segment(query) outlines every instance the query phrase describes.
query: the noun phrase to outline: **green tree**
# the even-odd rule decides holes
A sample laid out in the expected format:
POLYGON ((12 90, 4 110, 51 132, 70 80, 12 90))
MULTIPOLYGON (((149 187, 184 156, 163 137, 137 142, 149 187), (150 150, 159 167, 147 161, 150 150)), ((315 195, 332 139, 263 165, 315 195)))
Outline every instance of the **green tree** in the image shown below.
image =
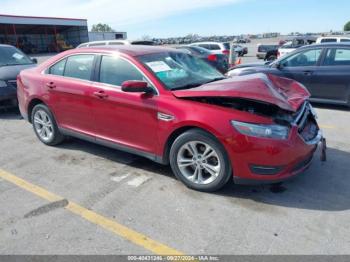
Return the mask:
POLYGON ((349 22, 345 24, 344 29, 344 31, 350 31, 350 20, 349 22))
POLYGON ((94 32, 112 32, 116 31, 107 24, 98 23, 98 24, 93 25, 91 31, 94 32))

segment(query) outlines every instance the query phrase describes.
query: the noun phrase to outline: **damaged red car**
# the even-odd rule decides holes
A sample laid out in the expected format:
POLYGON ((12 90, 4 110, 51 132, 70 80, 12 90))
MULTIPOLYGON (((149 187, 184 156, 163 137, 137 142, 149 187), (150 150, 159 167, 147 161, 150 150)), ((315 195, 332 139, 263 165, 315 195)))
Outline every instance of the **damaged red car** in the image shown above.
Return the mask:
POLYGON ((295 81, 270 75, 260 74, 227 79, 207 63, 186 53, 168 48, 137 46, 120 46, 116 47, 83 48, 64 52, 45 62, 36 68, 22 71, 18 77, 18 97, 21 114, 33 125, 34 132, 40 141, 51 146, 61 143, 68 135, 139 155, 163 164, 170 164, 176 177, 189 187, 201 191, 215 191, 222 187, 232 178, 234 183, 244 184, 251 183, 277 183, 303 172, 310 164, 318 144, 323 138, 313 109, 308 101, 309 93, 303 86, 295 81))

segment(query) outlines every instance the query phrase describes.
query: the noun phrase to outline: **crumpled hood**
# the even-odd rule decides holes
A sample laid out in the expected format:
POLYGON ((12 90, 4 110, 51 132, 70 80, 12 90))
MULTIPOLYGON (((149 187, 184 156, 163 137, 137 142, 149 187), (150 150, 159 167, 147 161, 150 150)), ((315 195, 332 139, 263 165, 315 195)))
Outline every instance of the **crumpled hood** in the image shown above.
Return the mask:
POLYGON ((36 66, 36 64, 29 64, 27 65, 19 65, 5 66, 1 66, 0 69, 0 80, 16 80, 17 75, 23 70, 26 69, 31 68, 36 66))
POLYGON ((303 85, 293 80, 279 77, 269 74, 264 74, 260 73, 244 76, 239 76, 203 85, 192 89, 173 91, 174 96, 179 98, 202 97, 227 97, 248 99, 272 104, 276 105, 282 109, 289 111, 296 112, 301 105, 310 97, 310 94, 303 85))

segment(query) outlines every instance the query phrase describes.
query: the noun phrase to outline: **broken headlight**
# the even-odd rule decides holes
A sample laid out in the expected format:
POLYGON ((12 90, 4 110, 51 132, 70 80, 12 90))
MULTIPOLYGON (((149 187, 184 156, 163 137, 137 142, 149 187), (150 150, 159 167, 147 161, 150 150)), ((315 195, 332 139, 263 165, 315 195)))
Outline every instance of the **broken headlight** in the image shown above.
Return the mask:
POLYGON ((286 126, 278 125, 272 125, 254 124, 236 121, 231 121, 232 126, 240 133, 248 136, 259 137, 275 139, 280 139, 284 140, 288 138, 289 130, 290 129, 286 126))

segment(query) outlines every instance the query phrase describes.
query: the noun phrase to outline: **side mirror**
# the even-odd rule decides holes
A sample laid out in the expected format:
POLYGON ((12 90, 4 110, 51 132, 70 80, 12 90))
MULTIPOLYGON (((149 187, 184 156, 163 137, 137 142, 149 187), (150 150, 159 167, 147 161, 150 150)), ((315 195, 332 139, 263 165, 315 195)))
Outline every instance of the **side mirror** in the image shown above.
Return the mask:
POLYGON ((31 58, 31 61, 36 64, 38 63, 38 60, 35 58, 31 58))
POLYGON ((274 67, 280 70, 283 69, 283 65, 279 60, 277 63, 276 61, 273 65, 274 67))
POLYGON ((153 91, 153 89, 149 87, 147 82, 143 81, 134 80, 131 80, 123 82, 121 87, 122 91, 126 92, 141 93, 152 93, 153 91))

